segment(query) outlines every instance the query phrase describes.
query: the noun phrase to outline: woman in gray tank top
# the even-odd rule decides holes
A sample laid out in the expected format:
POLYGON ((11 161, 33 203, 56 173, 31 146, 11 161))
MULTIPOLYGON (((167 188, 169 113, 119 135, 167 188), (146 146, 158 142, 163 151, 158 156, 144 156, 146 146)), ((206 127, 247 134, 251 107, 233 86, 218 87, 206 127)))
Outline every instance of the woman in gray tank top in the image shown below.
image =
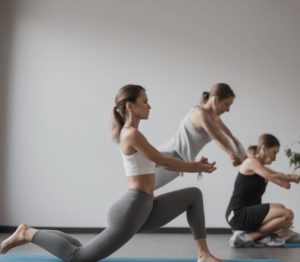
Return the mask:
MULTIPOLYGON (((195 161, 197 155, 206 144, 213 140, 224 150, 227 152, 233 165, 236 166, 242 163, 242 161, 248 156, 240 143, 232 134, 222 121, 220 117, 224 112, 229 112, 230 107, 233 102, 235 95, 231 88, 226 84, 220 83, 213 86, 210 92, 203 92, 199 102, 201 103, 194 106, 183 119, 176 134, 169 141, 158 148, 158 149, 163 155, 187 161, 195 161)), ((175 172, 166 170, 162 168, 157 168, 155 172, 156 183, 155 184, 155 189, 158 189, 171 181, 180 175, 183 175, 183 172, 175 172)))

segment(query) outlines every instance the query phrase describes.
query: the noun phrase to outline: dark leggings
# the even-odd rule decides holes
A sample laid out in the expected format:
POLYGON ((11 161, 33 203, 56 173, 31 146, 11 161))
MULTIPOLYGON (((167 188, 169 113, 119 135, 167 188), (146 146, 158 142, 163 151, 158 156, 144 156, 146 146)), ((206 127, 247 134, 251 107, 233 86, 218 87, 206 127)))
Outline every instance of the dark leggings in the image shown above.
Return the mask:
POLYGON ((165 225, 181 214, 186 211, 187 219, 191 229, 194 239, 206 238, 205 229, 205 221, 202 194, 199 189, 194 187, 179 190, 160 195, 154 198, 146 193, 135 190, 128 190, 125 195, 115 202, 110 209, 108 215, 108 227, 87 244, 83 245, 76 239, 64 233, 58 231, 40 230, 35 234, 31 242, 37 245, 63 260, 70 262, 95 262, 107 257, 116 251, 132 238, 138 232, 149 232, 159 228, 165 225))

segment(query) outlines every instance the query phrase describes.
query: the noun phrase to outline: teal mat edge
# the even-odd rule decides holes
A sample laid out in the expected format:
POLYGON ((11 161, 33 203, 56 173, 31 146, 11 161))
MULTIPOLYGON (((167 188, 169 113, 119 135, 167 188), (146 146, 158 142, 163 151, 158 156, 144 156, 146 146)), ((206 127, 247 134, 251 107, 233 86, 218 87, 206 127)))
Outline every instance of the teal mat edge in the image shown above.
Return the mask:
POLYGON ((286 247, 290 247, 288 248, 293 247, 300 247, 300 243, 296 242, 291 242, 287 243, 283 246, 286 247))
MULTIPOLYGON (((10 254, 8 255, 4 255, 0 257, 0 261, 14 262, 29 261, 35 261, 54 262, 58 262, 63 261, 51 255, 43 255, 21 254, 10 254)), ((132 261, 137 262, 139 261, 144 262, 151 262, 149 261, 158 262, 169 262, 173 261, 180 262, 196 262, 197 260, 198 259, 184 258, 107 258, 100 261, 106 262, 104 261, 111 262, 128 262, 132 261)), ((228 262, 281 262, 280 260, 274 259, 223 259, 223 261, 228 262)))

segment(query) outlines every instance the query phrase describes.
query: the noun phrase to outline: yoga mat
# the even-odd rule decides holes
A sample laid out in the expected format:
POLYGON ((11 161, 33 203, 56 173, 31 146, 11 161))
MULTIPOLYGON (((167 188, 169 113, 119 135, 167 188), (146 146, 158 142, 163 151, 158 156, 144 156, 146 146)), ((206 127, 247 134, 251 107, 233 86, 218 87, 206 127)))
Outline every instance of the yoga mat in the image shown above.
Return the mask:
POLYGON ((300 242, 289 242, 285 244, 284 247, 293 248, 300 247, 300 242))
MULTIPOLYGON (((2 257, 0 257, 0 261, 3 262, 59 262, 63 261, 51 255, 42 255, 20 254, 9 254, 11 255, 6 255, 2 257)), ((169 258, 107 258, 100 261, 103 262, 196 262, 197 260, 198 259, 194 259, 174 258, 175 259, 169 258)), ((230 260, 226 259, 222 261, 231 262, 281 262, 280 260, 274 259, 232 259, 230 260)))

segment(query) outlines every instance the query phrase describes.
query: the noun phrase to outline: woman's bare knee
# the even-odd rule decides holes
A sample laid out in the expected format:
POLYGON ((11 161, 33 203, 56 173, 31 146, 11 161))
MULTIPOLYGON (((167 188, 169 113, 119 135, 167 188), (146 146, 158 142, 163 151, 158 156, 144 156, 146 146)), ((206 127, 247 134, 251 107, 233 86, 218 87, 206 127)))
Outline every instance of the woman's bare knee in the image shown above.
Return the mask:
POLYGON ((287 208, 283 205, 278 203, 271 203, 270 206, 270 208, 279 209, 285 209, 287 208))
POLYGON ((292 210, 288 209, 286 209, 286 216, 287 222, 289 222, 293 221, 294 217, 294 214, 292 210))

